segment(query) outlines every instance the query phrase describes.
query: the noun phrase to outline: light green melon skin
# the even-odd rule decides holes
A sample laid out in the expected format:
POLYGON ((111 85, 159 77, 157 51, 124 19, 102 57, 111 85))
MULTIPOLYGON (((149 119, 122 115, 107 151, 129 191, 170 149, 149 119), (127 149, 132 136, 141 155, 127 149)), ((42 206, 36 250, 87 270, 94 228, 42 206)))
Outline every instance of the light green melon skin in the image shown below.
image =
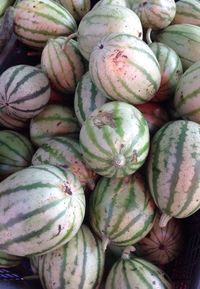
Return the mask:
POLYGON ((0 132, 0 176, 7 176, 26 167, 27 167, 31 164, 31 160, 34 152, 33 146, 27 137, 17 132, 10 130, 3 130, 1 131, 0 132))
POLYGON ((101 0, 99 1, 94 5, 92 9, 94 9, 102 5, 117 5, 125 7, 130 8, 130 5, 128 0, 101 0))
POLYGON ((122 259, 115 263, 108 275, 106 282, 105 289, 136 289, 140 288, 145 289, 153 288, 160 289, 173 289, 174 287, 171 281, 167 276, 164 271, 163 271, 151 263, 139 258, 134 258, 136 257, 131 258, 127 257, 127 259, 122 259))
POLYGON ((82 125, 88 116, 97 108, 101 106, 109 100, 97 89, 95 84, 92 81, 89 72, 87 72, 81 79, 78 83, 77 87, 76 88, 74 102, 74 107, 75 113, 81 125, 82 125))
POLYGON ((30 256, 29 259, 32 272, 33 270, 34 275, 38 275, 39 269, 39 261, 42 255, 38 256, 39 255, 32 255, 34 256, 30 256))
POLYGON ((35 116, 41 112, 47 104, 50 98, 50 88, 49 81, 47 77, 43 71, 39 68, 28 65, 15 65, 17 66, 12 66, 3 72, 0 77, 0 108, 3 113, 7 114, 12 118, 16 118, 20 120, 29 119, 35 116))
POLYGON ((43 48, 49 39, 54 38, 61 36, 67 36, 73 33, 77 30, 77 26, 75 20, 71 14, 61 5, 54 1, 48 0, 33 0, 31 1, 27 0, 23 0, 18 3, 15 8, 14 27, 14 31, 21 42, 32 47, 39 48, 43 48))
POLYGON ((177 86, 174 100, 174 104, 175 108, 180 116, 186 119, 193 121, 197 123, 200 123, 200 86, 199 82, 200 68, 200 60, 199 60, 187 69, 180 79, 177 86))
POLYGON ((85 60, 78 49, 78 45, 76 41, 72 39, 68 41, 67 37, 57 37, 59 38, 49 40, 43 50, 41 58, 41 62, 42 68, 50 80, 53 87, 62 92, 67 93, 73 93, 75 90, 77 84, 80 79, 85 72, 86 66, 85 60))
POLYGON ((162 43, 156 42, 154 42, 149 45, 150 49, 151 48, 155 55, 159 63, 161 72, 161 83, 159 89, 153 98, 153 101, 163 101, 168 99, 171 97, 173 97, 176 89, 176 87, 180 78, 183 73, 183 69, 181 61, 179 57, 175 51, 166 45, 162 43))
POLYGON ((153 52, 145 42, 129 34, 117 33, 113 33, 102 39, 94 49, 90 56, 89 69, 92 80, 100 91, 105 95, 111 99, 118 100, 134 104, 141 104, 151 100, 159 88, 161 80, 160 66, 153 52))
POLYGON ((108 177, 123 177, 131 174, 141 167, 147 157, 149 146, 149 130, 148 125, 141 112, 131 105, 121 102, 111 102, 105 104, 93 112, 83 125, 80 132, 80 141, 83 157, 87 163, 97 174, 108 177))
POLYGON ((93 49, 102 38, 111 33, 115 32, 122 33, 126 33, 137 37, 142 40, 143 35, 142 26, 139 18, 131 9, 124 7, 116 5, 100 5, 100 6, 88 12, 82 19, 79 25, 78 30, 78 34, 77 41, 78 39, 79 48, 83 56, 88 60, 93 49))
POLYGON ((84 161, 82 157, 81 152, 79 141, 68 137, 62 136, 53 137, 42 145, 34 154, 32 160, 32 164, 35 165, 48 164, 58 166, 65 168, 69 168, 69 169, 79 180, 82 186, 88 185, 89 189, 94 189, 95 185, 95 180, 97 176, 94 171, 87 166, 84 161))
POLYGON ((85 212, 85 199, 84 192, 79 181, 70 171, 48 165, 42 166, 33 166, 22 170, 13 174, 1 182, 0 195, 0 243, 1 251, 10 254, 18 256, 27 256, 35 254, 44 254, 57 248, 68 242, 77 232, 82 224, 85 212), (65 187, 70 194, 64 191, 65 187))
POLYGON ((185 218, 191 215, 200 208, 200 178, 199 174, 200 154, 200 125, 194 122, 185 120, 179 120, 170 122, 161 128, 153 137, 147 163, 147 174, 150 191, 158 208, 169 217, 181 218, 185 218))
POLYGON ((8 254, 0 251, 0 268, 10 268, 18 266, 21 263, 22 259, 22 258, 17 256, 11 255, 8 254))
POLYGON ((175 17, 173 21, 174 24, 184 24, 182 23, 188 24, 192 24, 198 26, 200 26, 200 2, 197 0, 179 0, 176 4, 176 13, 175 17))
POLYGON ((68 288, 69 289, 95 289, 99 288, 100 283, 104 267, 104 262, 105 254, 103 249, 102 242, 95 237, 90 230, 86 225, 82 225, 80 229, 76 235, 67 244, 52 252, 42 256, 39 261, 39 276, 44 288, 49 289, 53 288, 58 289, 68 288))
POLYGON ((153 226, 155 219, 155 206, 143 178, 137 174, 124 178, 110 178, 112 179, 104 178, 100 179, 91 197, 89 205, 90 211, 90 220, 93 230, 104 240, 108 240, 108 242, 117 246, 128 246, 136 243, 149 233, 153 226))
POLYGON ((80 21, 85 14, 90 10, 91 6, 91 1, 89 0, 58 0, 60 3, 62 5, 69 11, 76 21, 80 21))
POLYGON ((175 24, 169 26, 156 35, 156 41, 161 42, 167 45, 171 48, 178 54, 181 59, 184 71, 188 68, 194 63, 200 60, 200 48, 199 50, 200 42, 200 27, 190 24, 175 24))
POLYGON ((166 27, 171 23, 175 16, 176 10, 176 4, 174 0, 147 0, 149 1, 143 0, 135 0, 132 5, 131 7, 134 12, 138 15, 141 21, 144 28, 161 29, 165 28, 166 27))
POLYGON ((78 121, 72 109, 69 108, 64 106, 58 105, 53 105, 53 104, 47 106, 44 111, 31 120, 30 125, 30 136, 31 140, 35 145, 40 146, 52 137, 61 135, 60 136, 69 134, 78 133, 80 129, 78 121))

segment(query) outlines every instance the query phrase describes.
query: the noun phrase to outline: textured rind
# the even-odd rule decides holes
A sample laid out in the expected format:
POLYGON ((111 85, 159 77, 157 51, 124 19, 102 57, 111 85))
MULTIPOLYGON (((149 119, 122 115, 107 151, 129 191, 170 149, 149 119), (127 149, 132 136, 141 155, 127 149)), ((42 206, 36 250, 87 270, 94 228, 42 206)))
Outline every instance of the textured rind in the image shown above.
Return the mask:
POLYGON ((134 244, 140 240, 149 233, 153 226, 156 214, 155 205, 150 195, 144 180, 138 173, 125 178, 116 179, 116 178, 107 179, 109 178, 101 178, 98 183, 91 197, 89 205, 90 211, 90 220, 93 230, 104 240, 108 240, 109 243, 120 246, 126 246, 134 244))
POLYGON ((122 33, 126 33, 137 37, 142 40, 143 34, 142 26, 138 16, 130 9, 122 6, 114 5, 100 5, 100 6, 88 12, 82 19, 79 25, 78 30, 78 35, 77 39, 79 44, 79 48, 84 57, 88 60, 93 49, 102 38, 111 33, 115 32, 122 33))
POLYGON ((7 114, 12 118, 16 118, 20 120, 29 119, 37 115, 44 109, 48 102, 50 98, 50 90, 49 81, 47 77, 42 70, 36 67, 31 66, 27 65, 17 65, 9 68, 1 74, 0 79, 0 108, 2 112, 7 114))
POLYGON ((48 40, 51 38, 55 38, 61 36, 67 36, 76 31, 77 27, 76 23, 72 15, 62 6, 54 1, 48 0, 33 0, 31 1, 27 0, 23 0, 18 3, 15 8, 14 27, 14 31, 20 41, 32 47, 39 48, 43 48, 48 40))
POLYGON ((144 162, 147 156, 149 148, 149 130, 148 125, 141 112, 132 105, 116 101, 107 103, 97 109, 87 118, 82 127, 80 133, 80 141, 83 157, 90 167, 94 169, 94 171, 100 175, 108 177, 122 177, 130 175, 140 168, 144 162))
POLYGON ((136 289, 140 288, 145 289, 153 288, 160 289, 172 289, 174 288, 172 283, 168 276, 160 269, 151 263, 139 258, 135 258, 131 259, 122 259, 115 263, 108 275, 106 282, 105 289, 136 289))
POLYGON ((58 0, 72 15, 76 21, 80 21, 85 14, 90 10, 91 6, 91 0, 58 0))
POLYGON ((17 256, 11 255, 8 254, 0 251, 0 268, 10 268, 18 266, 21 263, 22 259, 22 258, 17 256))
POLYGON ((182 23, 188 24, 192 24, 198 26, 200 26, 200 4, 199 0, 178 0, 176 4, 176 13, 175 17, 173 21, 174 24, 184 24, 182 23))
POLYGON ((143 41, 130 34, 118 33, 113 33, 103 38, 93 50, 90 57, 89 65, 89 69, 92 80, 103 94, 111 99, 118 100, 136 105, 137 104, 141 104, 151 100, 159 88, 161 79, 160 68, 159 64, 154 54, 147 44, 143 41))
POLYGON ((0 245, 1 251, 18 256, 26 256, 34 254, 44 254, 57 248, 68 242, 77 232, 82 224, 85 212, 85 199, 84 192, 79 181, 69 170, 63 169, 48 165, 34 166, 29 167, 13 174, 1 182, 0 193, 0 245))
POLYGON ((199 60, 188 68, 182 76, 179 81, 176 90, 174 100, 174 105, 179 115, 186 119, 199 123, 200 123, 200 84, 199 80, 200 70, 200 60, 199 60))
POLYGON ((179 218, 185 218, 192 214, 200 208, 200 176, 199 172, 200 162, 200 125, 194 122, 185 120, 176 120, 168 123, 159 130, 154 136, 152 140, 148 161, 147 168, 148 181, 151 193, 155 202, 162 212, 169 216, 179 218))
POLYGON ((104 265, 104 252, 103 247, 101 241, 97 239, 86 225, 82 225, 80 229, 76 235, 67 244, 52 252, 47 254, 40 257, 39 262, 39 276, 44 288, 49 289, 53 288, 56 289, 62 289, 66 288, 71 289, 95 289, 99 288, 100 283, 102 276, 104 265))

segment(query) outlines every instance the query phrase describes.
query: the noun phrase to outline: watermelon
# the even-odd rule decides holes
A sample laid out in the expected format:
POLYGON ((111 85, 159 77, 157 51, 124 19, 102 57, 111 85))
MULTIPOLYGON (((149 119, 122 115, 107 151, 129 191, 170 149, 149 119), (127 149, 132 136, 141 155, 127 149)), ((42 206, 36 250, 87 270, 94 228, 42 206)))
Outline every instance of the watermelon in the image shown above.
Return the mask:
POLYGON ((196 26, 197 25, 185 24, 173 24, 175 25, 171 25, 157 33, 156 32, 155 39, 156 41, 161 42, 165 44, 171 48, 178 54, 181 59, 184 71, 188 68, 194 63, 199 60, 200 60, 200 48, 199 50, 200 42, 200 27, 196 26))
POLYGON ((91 1, 89 0, 59 0, 57 1, 61 4, 69 11, 76 21, 80 21, 85 14, 90 10, 91 6, 91 1))
POLYGON ((0 109, 0 126, 2 126, 2 127, 11 129, 16 130, 20 130, 25 128, 28 124, 27 119, 20 119, 14 118, 10 116, 6 113, 1 110, 3 109, 0 109))
POLYGON ((3 130, 1 131, 0 132, 0 177, 5 177, 26 167, 30 165, 31 164, 31 160, 34 152, 33 147, 29 139, 20 133, 10 130, 3 130))
POLYGON ((160 226, 164 228, 172 217, 179 218, 184 218, 190 216, 200 208, 200 175, 198 163, 200 160, 200 125, 194 122, 185 120, 178 120, 176 121, 169 122, 160 129, 154 136, 151 143, 151 149, 149 155, 147 166, 147 174, 150 191, 156 204, 163 213, 163 214, 160 220, 160 226))
POLYGON ((173 21, 174 24, 184 24, 182 23, 188 24, 192 24, 198 26, 200 26, 200 4, 199 0, 179 0, 176 4, 176 13, 175 17, 173 21))
POLYGON ((41 62, 42 68, 48 77, 53 87, 62 92, 68 93, 69 92, 74 92, 77 84, 81 77, 85 72, 86 67, 85 66, 85 61, 78 48, 76 41, 72 39, 70 40, 66 37, 57 37, 59 38, 49 40, 42 52, 41 58, 41 62))
POLYGON ((44 109, 48 102, 50 98, 50 88, 48 79, 42 70, 38 68, 32 66, 26 65, 17 65, 9 68, 1 74, 0 79, 0 108, 2 112, 7 114, 12 118, 16 118, 21 120, 25 119, 29 119, 37 115, 44 109))
POLYGON ((35 165, 45 164, 49 164, 57 166, 60 166, 64 168, 69 168, 72 173, 77 177, 82 185, 83 186, 87 185, 90 189, 94 189, 95 185, 95 180, 97 176, 96 175, 93 170, 88 167, 84 162, 83 158, 82 158, 80 146, 78 140, 73 139, 65 136, 56 136, 58 137, 53 137, 48 141, 43 144, 35 153, 32 159, 32 164, 35 165))
POLYGON ((49 139, 50 138, 54 136, 64 135, 69 134, 78 133, 80 129, 78 121, 72 109, 64 106, 62 105, 53 105, 53 104, 47 106, 44 111, 31 120, 30 125, 30 136, 32 141, 35 145, 39 146, 49 139))
POLYGON ((10 268, 18 266, 21 263, 22 259, 22 258, 17 256, 11 255, 0 251, 0 268, 10 268))
POLYGON ((37 48, 43 48, 49 39, 54 38, 61 36, 67 36, 71 34, 77 30, 77 26, 75 21, 72 15, 62 6, 54 1, 50 0, 25 0, 18 2, 15 8, 14 25, 14 31, 20 41, 29 46, 37 48))
POLYGON ((132 5, 131 7, 134 12, 138 15, 141 21, 144 28, 151 28, 156 30, 158 29, 162 29, 166 27, 171 23, 175 16, 176 12, 176 4, 174 0, 147 0, 149 1, 143 0, 135 0, 132 5))
POLYGON ((93 50, 90 57, 89 65, 89 69, 92 80, 103 94, 111 99, 127 102, 135 105, 144 103, 152 99, 159 88, 161 79, 160 68, 159 64, 153 52, 145 42, 129 34, 119 33, 113 33, 103 38, 93 50))
POLYGON ((102 5, 117 5, 125 7, 130 8, 130 5, 128 0, 99 0, 101 1, 97 1, 97 3, 93 6, 93 10, 94 9, 102 5))
POLYGON ((35 254, 44 254, 57 248, 68 242, 77 232, 82 224, 85 212, 85 199, 84 192, 79 181, 70 171, 48 165, 39 166, 31 166, 13 174, 1 182, 0 191, 0 247, 2 252, 18 256, 27 256, 35 254))
POLYGON ((81 20, 78 29, 78 34, 77 41, 78 39, 79 48, 83 56, 88 60, 93 49, 97 44, 104 36, 108 35, 113 32, 126 33, 137 37, 142 39, 143 35, 142 26, 139 17, 129 8, 117 5, 100 5, 100 6, 88 12, 81 20))
POLYGON ((150 133, 152 135, 160 128, 171 119, 166 109, 160 105, 156 103, 151 102, 147 102, 147 103, 134 106, 139 110, 139 111, 143 113, 144 117, 146 120, 148 124, 150 133))
POLYGON ((90 223, 95 232, 106 242, 119 246, 126 246, 131 245, 142 239, 146 235, 148 234, 152 227, 155 219, 155 206, 144 180, 138 173, 131 176, 123 178, 113 178, 109 179, 104 177, 99 180, 95 189, 91 196, 89 205, 90 213, 90 223))
POLYGON ((80 124, 83 124, 87 117, 97 108, 101 106, 109 100, 98 90, 96 86, 92 81, 89 72, 86 72, 78 83, 75 91, 74 106, 75 113, 80 124))
POLYGON ((200 60, 199 60, 188 68, 182 76, 179 81, 176 90, 174 100, 174 104, 175 108, 180 116, 182 116, 182 118, 190 120, 195 122, 200 123, 200 85, 199 81, 200 67, 200 60))
POLYGON ((86 225, 82 225, 78 232, 68 243, 61 247, 51 252, 40 257, 39 262, 39 276, 44 288, 49 289, 53 288, 58 289, 95 289, 99 288, 99 284, 101 280, 104 267, 104 253, 103 249, 102 242, 95 237, 90 230, 86 225))
POLYGON ((137 257, 131 258, 124 254, 123 258, 116 262, 109 273, 106 282, 105 289, 135 289, 139 288, 144 289, 148 289, 152 288, 159 289, 172 289, 174 288, 172 283, 168 276, 160 269, 151 263, 147 261, 140 258, 135 258, 137 257))
POLYGON ((161 228, 159 225, 159 220, 162 215, 158 214, 156 220, 152 229, 148 235, 138 243, 135 245, 136 249, 136 254, 141 257, 149 261, 154 263, 159 266, 160 265, 164 265, 174 260, 180 253, 183 248, 183 238, 184 240, 183 232, 180 220, 176 219, 171 219, 165 228, 161 228))
POLYGON ((130 104, 114 101, 113 102, 107 103, 97 109, 87 118, 82 127, 80 133, 80 141, 83 157, 90 167, 94 169, 96 173, 103 176, 110 177, 124 177, 133 173, 142 166, 147 156, 149 149, 149 131, 147 123, 140 111, 130 104))
POLYGON ((148 45, 151 48, 155 55, 159 63, 161 72, 161 83, 159 88, 152 100, 153 101, 158 101, 158 102, 167 100, 171 97, 172 98, 175 92, 176 87, 180 78, 183 73, 183 70, 181 61, 179 57, 175 51, 166 45, 162 43, 155 42, 148 45))

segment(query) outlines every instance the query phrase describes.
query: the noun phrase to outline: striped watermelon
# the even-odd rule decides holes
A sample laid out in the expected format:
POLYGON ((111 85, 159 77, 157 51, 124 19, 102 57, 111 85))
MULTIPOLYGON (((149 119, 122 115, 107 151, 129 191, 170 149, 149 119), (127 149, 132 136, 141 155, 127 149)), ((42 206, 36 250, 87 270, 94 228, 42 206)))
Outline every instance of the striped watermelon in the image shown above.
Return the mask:
POLYGON ((85 122, 82 127, 80 133, 80 140, 83 156, 88 165, 96 171, 100 175, 108 177, 124 177, 133 173, 142 166, 147 156, 149 148, 149 131, 147 123, 142 114, 134 106, 121 102, 113 102, 107 103, 95 110, 85 122))
POLYGON ((34 152, 33 147, 31 143, 28 138, 17 132, 10 130, 3 130, 1 131, 0 132, 0 177, 5 177, 30 165, 31 164, 31 160, 34 152))
POLYGON ((99 288, 99 284, 101 280, 104 267, 104 253, 101 241, 95 237, 87 226, 82 225, 80 229, 76 235, 65 245, 61 247, 54 251, 42 256, 39 260, 39 276, 42 284, 45 289, 65 289, 63 288, 72 289, 95 289, 99 288))
POLYGON ((10 268, 18 266, 21 263, 22 259, 22 258, 17 256, 11 255, 8 254, 0 251, 0 268, 10 268))
POLYGON ((7 114, 12 118, 27 119, 31 118, 38 114, 44 109, 48 102, 50 98, 50 88, 48 79, 44 73, 39 69, 35 67, 27 65, 17 65, 7 69, 0 77, 0 109, 7 114))
POLYGON ((152 135, 160 128, 171 119, 166 109, 160 105, 156 103, 151 102, 147 102, 147 103, 135 106, 139 111, 143 113, 144 117, 146 120, 148 124, 150 132, 152 135))
POLYGON ((80 21, 85 14, 90 10, 91 6, 91 1, 89 0, 59 0, 60 4, 61 4, 69 11, 76 21, 80 21))
POLYGON ((148 179, 150 190, 155 202, 162 212, 164 213, 160 221, 160 226, 165 227, 170 218, 174 217, 179 218, 185 218, 197 211, 200 207, 200 175, 199 171, 200 151, 200 125, 194 122, 185 120, 176 120, 168 123, 164 126, 155 134, 151 144, 151 148, 148 161, 148 179))
POLYGON ((32 142, 38 146, 39 146, 45 142, 50 138, 54 136, 64 135, 69 134, 78 133, 80 129, 79 124, 72 109, 69 108, 62 105, 48 105, 43 112, 42 112, 37 116, 31 120, 30 127, 30 135, 32 142))
POLYGON ((62 36, 67 36, 76 31, 77 27, 76 23, 72 15, 62 6, 54 1, 48 0, 23 0, 18 3, 15 8, 14 25, 14 31, 20 41, 32 47, 39 48, 43 48, 48 40, 48 39, 57 37, 62 36))
POLYGON ((98 108, 108 101, 108 99, 98 90, 96 86, 92 81, 89 72, 87 72, 81 79, 78 83, 75 91, 74 106, 75 113, 81 125, 82 124, 83 124, 87 117, 97 108, 98 108))
POLYGON ((130 5, 128 0, 101 0, 97 2, 93 7, 93 9, 94 9, 102 5, 117 5, 125 7, 130 8, 130 5))
POLYGON ((139 104, 147 102, 152 98, 159 88, 161 79, 160 68, 159 64, 153 52, 145 42, 129 34, 117 33, 113 33, 101 40, 91 53, 89 64, 89 70, 93 81, 101 92, 109 97, 109 98, 135 104, 139 104))
POLYGON ((79 181, 70 171, 48 165, 34 166, 22 170, 13 174, 1 182, 0 191, 0 245, 1 251, 18 256, 25 256, 35 254, 43 254, 59 247, 66 243, 76 234, 82 223, 85 211, 85 198, 84 193, 79 181))
POLYGON ((149 1, 143 0, 135 0, 132 5, 132 9, 139 17, 141 21, 144 28, 161 29, 165 28, 166 27, 171 23, 175 16, 176 12, 176 4, 174 0, 147 0, 149 1))
POLYGON ((28 123, 26 119, 18 119, 11 117, 6 113, 4 112, 0 109, 0 126, 5 127, 3 128, 8 128, 16 130, 20 130, 24 128, 28 125, 28 123))
POLYGON ((174 287, 171 281, 164 271, 163 271, 151 263, 140 258, 131 258, 125 255, 122 259, 116 262, 109 273, 106 282, 105 289, 137 289, 141 288, 142 289, 173 289, 174 287))
POLYGON ((161 76, 161 83, 159 89, 153 98, 152 101, 164 101, 168 99, 174 95, 177 84, 180 78, 183 73, 183 70, 181 61, 179 57, 175 51, 166 45, 162 43, 154 42, 149 45, 150 49, 151 48, 155 55, 158 61, 160 66, 161 76))
POLYGON ((199 60, 188 68, 180 79, 176 90, 174 101, 174 105, 179 115, 180 115, 185 119, 191 120, 200 123, 200 84, 199 80, 200 70, 200 60, 199 60))
POLYGON ((80 22, 78 29, 78 34, 77 41, 78 39, 79 48, 84 57, 88 60, 93 49, 97 44, 104 36, 108 35, 113 32, 126 33, 137 37, 142 39, 143 35, 142 26, 139 17, 130 9, 126 7, 115 5, 100 5, 100 6, 90 11, 84 16, 80 22))
POLYGON ((145 259, 158 265, 163 265, 168 263, 174 260, 180 253, 183 248, 183 229, 179 220, 175 219, 170 220, 165 228, 161 228, 159 225, 160 214, 158 214, 156 220, 152 229, 148 235, 138 243, 135 245, 136 249, 136 254, 141 257, 145 259))
POLYGON ((176 4, 176 13, 175 17, 173 21, 174 24, 184 24, 182 23, 188 24, 192 24, 198 26, 200 26, 200 1, 198 0, 179 0, 176 4))
POLYGON ((161 42, 165 44, 171 48, 178 54, 181 59, 184 70, 185 70, 194 63, 199 60, 200 60, 200 27, 194 25, 188 24, 173 24, 175 25, 171 25, 157 33, 155 37, 155 41, 161 42))
POLYGON ((90 212, 90 220, 93 230, 106 242, 121 246, 126 246, 131 245, 142 239, 143 237, 147 235, 152 228, 155 218, 155 206, 151 198, 143 178, 137 173, 133 175, 125 178, 101 178, 98 183, 91 197, 89 206, 90 212))
POLYGON ((35 153, 32 159, 32 164, 35 165, 45 164, 49 164, 57 166, 60 166, 64 168, 69 168, 72 173, 78 178, 80 182, 83 186, 88 185, 89 189, 94 189, 95 185, 95 180, 97 176, 96 175, 93 170, 88 167, 84 162, 82 157, 81 152, 80 146, 78 140, 63 136, 58 136, 52 138, 48 141, 43 144, 35 153))
POLYGON ((77 84, 81 77, 85 72, 86 68, 86 64, 84 59, 79 50, 76 41, 72 39, 70 40, 66 37, 61 37, 49 40, 42 52, 41 61, 42 68, 50 80, 52 86, 62 92, 74 92, 77 84))

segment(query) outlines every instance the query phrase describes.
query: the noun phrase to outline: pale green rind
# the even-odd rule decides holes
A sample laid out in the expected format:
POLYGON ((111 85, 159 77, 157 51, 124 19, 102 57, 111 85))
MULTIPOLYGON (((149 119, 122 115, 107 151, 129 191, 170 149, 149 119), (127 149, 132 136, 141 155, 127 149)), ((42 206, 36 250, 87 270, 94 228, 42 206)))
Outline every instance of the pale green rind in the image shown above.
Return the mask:
POLYGON ((77 232, 82 224, 85 212, 85 199, 84 192, 79 181, 70 171, 48 165, 43 165, 39 166, 33 166, 22 170, 13 174, 1 182, 0 191, 0 247, 3 252, 20 256, 26 256, 34 254, 44 254, 57 248, 68 242, 77 232))
POLYGON ((199 123, 200 123, 200 84, 199 80, 200 68, 200 60, 199 60, 189 67, 182 76, 179 81, 176 90, 174 100, 174 105, 179 115, 186 119, 199 123))
POLYGON ((56 289, 61 289, 65 288, 72 289, 95 289, 99 288, 100 282, 102 277, 104 266, 104 261, 105 255, 101 241, 96 238, 92 233, 86 225, 82 225, 80 229, 76 235, 67 244, 52 252, 42 256, 39 261, 39 275, 44 288, 49 289, 53 288, 56 289))
POLYGON ((115 32, 122 33, 126 33, 137 37, 142 39, 143 35, 142 26, 139 17, 130 9, 122 6, 114 5, 102 5, 88 12, 82 19, 79 25, 78 30, 78 36, 77 41, 78 39, 79 48, 84 57, 88 60, 93 49, 102 38, 111 33, 115 32))
POLYGON ((91 7, 91 1, 89 0, 58 0, 72 15, 76 21, 80 21, 85 14, 88 13, 91 7))
POLYGON ((106 282, 105 289, 136 289, 140 288, 145 289, 173 289, 173 285, 171 281, 164 271, 163 271, 154 265, 142 259, 133 257, 133 258, 122 259, 114 264, 107 278, 106 282))
POLYGON ((89 207, 90 209, 90 221, 93 229, 103 240, 107 240, 112 244, 120 246, 124 246, 133 245, 147 235, 152 228, 155 218, 155 206, 151 198, 144 180, 141 176, 137 174, 124 178, 117 179, 115 178, 107 179, 109 178, 101 178, 91 196, 89 207))
POLYGON ((200 26, 200 4, 199 0, 179 0, 176 4, 176 13, 175 17, 173 21, 174 24, 184 24, 182 23, 188 24, 192 24, 198 26, 200 26))
POLYGON ((67 36, 71 34, 77 30, 77 26, 75 21, 72 15, 62 6, 54 1, 48 0, 33 0, 31 1, 27 0, 23 0, 18 3, 15 8, 14 30, 19 40, 25 44, 34 47, 39 48, 43 48, 48 40, 51 38, 55 38, 61 36, 67 36))
POLYGON ((133 173, 142 166, 147 156, 149 148, 149 131, 147 123, 142 114, 142 113, 133 106, 122 102, 112 101, 114 102, 107 103, 94 111, 82 126, 80 134, 80 142, 83 156, 88 165, 96 171, 100 175, 108 177, 124 177, 133 173))
POLYGON ((188 68, 194 63, 199 60, 200 60, 200 48, 199 50, 200 42, 200 27, 194 25, 188 24, 175 24, 169 26, 160 32, 155 36, 157 41, 161 42, 167 45, 171 48, 178 54, 181 59, 184 70, 188 68))
POLYGON ((54 104, 46 106, 46 107, 43 111, 30 121, 30 137, 33 143, 39 146, 43 144, 45 142, 50 138, 54 136, 63 136, 68 134, 77 133, 78 133, 80 129, 78 121, 72 109, 69 108, 61 105, 52 105, 54 104))
POLYGON ((109 100, 98 90, 96 86, 92 81, 89 72, 86 72, 78 83, 76 88, 74 102, 74 108, 76 116, 80 123, 81 124, 83 124, 87 117, 89 117, 92 112, 97 108, 101 106, 109 100))
POLYGON ((169 216, 179 218, 185 218, 192 214, 200 208, 200 177, 199 173, 200 159, 200 125, 194 122, 185 120, 179 120, 170 122, 161 128, 155 135, 152 140, 148 161, 148 181, 150 190, 155 202, 162 212, 169 216))
POLYGON ((0 268, 10 268, 18 266, 21 263, 22 259, 22 258, 17 256, 11 255, 0 251, 0 268))

